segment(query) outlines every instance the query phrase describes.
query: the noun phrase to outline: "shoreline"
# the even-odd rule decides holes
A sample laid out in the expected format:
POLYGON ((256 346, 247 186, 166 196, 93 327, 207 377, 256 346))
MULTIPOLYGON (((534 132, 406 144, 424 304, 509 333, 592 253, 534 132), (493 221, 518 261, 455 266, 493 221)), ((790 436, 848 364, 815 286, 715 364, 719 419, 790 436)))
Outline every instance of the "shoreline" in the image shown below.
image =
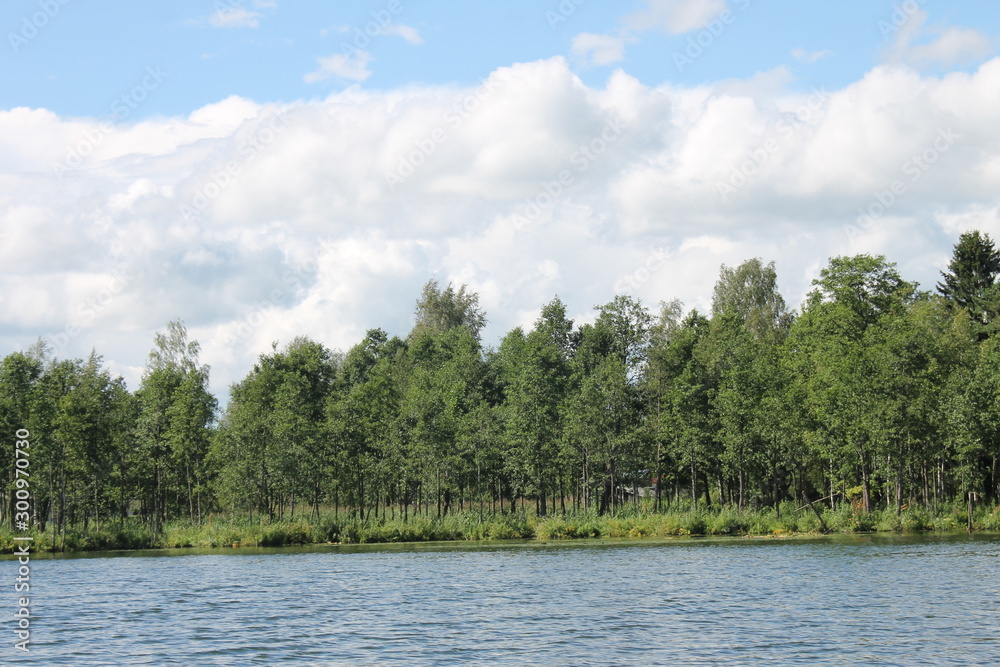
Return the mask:
MULTIPOLYGON (((315 543, 278 546, 170 547, 130 549, 113 549, 96 551, 32 552, 33 560, 134 557, 171 557, 213 555, 248 555, 317 553, 332 552, 355 553, 406 551, 482 550, 530 547, 544 548, 565 547, 588 548, 593 547, 653 546, 742 543, 750 541, 759 543, 834 542, 854 543, 873 539, 891 542, 921 542, 934 538, 947 539, 1000 539, 1000 531, 993 530, 967 531, 932 530, 919 532, 899 532, 885 531, 821 533, 797 533, 785 535, 694 535, 638 538, 614 537, 545 539, 535 538, 491 540, 447 540, 399 542, 333 543, 315 543)), ((8 554, 1 554, 0 562, 15 559, 8 554)))
MULTIPOLYGON (((229 552, 245 549, 333 548, 337 547, 448 544, 570 544, 583 543, 728 540, 774 541, 859 536, 940 536, 1000 534, 1000 509, 981 508, 973 517, 971 532, 968 528, 967 517, 952 506, 931 514, 921 508, 897 513, 891 509, 860 515, 841 510, 824 511, 824 532, 814 514, 778 514, 772 509, 739 513, 730 508, 614 516, 579 515, 539 517, 533 514, 509 514, 480 517, 471 512, 434 517, 409 517, 409 521, 379 519, 370 521, 323 515, 317 520, 253 520, 246 517, 213 516, 201 525, 186 521, 173 521, 155 534, 145 525, 112 525, 86 531, 67 531, 66 537, 33 531, 32 555, 36 557, 84 556, 123 552, 229 552)), ((0 532, 0 561, 12 558, 13 533, 4 528, 0 532)))

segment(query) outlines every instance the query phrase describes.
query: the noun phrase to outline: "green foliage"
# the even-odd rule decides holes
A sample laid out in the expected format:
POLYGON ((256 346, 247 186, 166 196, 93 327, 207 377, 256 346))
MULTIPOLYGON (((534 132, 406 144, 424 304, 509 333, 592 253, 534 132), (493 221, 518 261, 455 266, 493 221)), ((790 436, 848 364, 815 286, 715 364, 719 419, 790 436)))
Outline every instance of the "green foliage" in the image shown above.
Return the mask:
MULTIPOLYGON (((208 390, 209 372, 181 321, 156 334, 141 386, 131 393, 94 352, 87 360, 52 360, 44 341, 0 361, 0 426, 31 431, 31 522, 51 549, 153 546, 203 547, 418 540, 745 535, 780 536, 804 532, 949 529, 972 527, 995 526, 1000 485, 1000 337, 984 335, 983 314, 996 286, 997 254, 988 237, 963 234, 941 296, 918 291, 881 255, 831 258, 798 314, 789 312, 779 291, 775 265, 756 258, 719 272, 710 319, 669 300, 654 317, 639 300, 623 294, 598 307, 594 322, 575 327, 559 297, 542 306, 531 330, 516 328, 503 336, 497 349, 483 347, 479 335, 486 320, 474 291, 428 282, 416 303, 416 324, 405 340, 374 328, 343 355, 303 336, 261 355, 247 376, 233 385, 224 415, 208 390)), ((0 527, 11 528, 23 483, 10 456, 0 464, 0 527)))
POLYGON ((726 314, 731 315, 744 325, 759 338, 767 338, 782 334, 791 323, 792 318, 777 287, 777 274, 774 261, 765 266, 759 258, 753 258, 734 268, 722 266, 719 279, 714 287, 712 305, 713 316, 726 314))
POLYGON ((467 290, 467 285, 462 285, 457 291, 450 283, 444 290, 440 289, 437 281, 432 279, 425 284, 415 310, 416 322, 410 336, 412 340, 424 332, 445 333, 457 327, 465 327, 478 342, 480 332, 486 321, 485 315, 479 308, 478 294, 467 290))
POLYGON ((723 510, 713 517, 709 523, 708 530, 712 535, 736 535, 745 534, 750 531, 750 525, 745 515, 730 508, 723 510))
MULTIPOLYGON (((943 281, 937 284, 938 292, 952 303, 968 312, 973 321, 984 327, 990 325, 1000 311, 1000 294, 994 289, 996 278, 1000 272, 1000 254, 989 235, 974 230, 962 234, 954 249, 953 257, 949 264, 947 272, 942 272, 943 281)), ((993 331, 990 326, 986 331, 993 331)))

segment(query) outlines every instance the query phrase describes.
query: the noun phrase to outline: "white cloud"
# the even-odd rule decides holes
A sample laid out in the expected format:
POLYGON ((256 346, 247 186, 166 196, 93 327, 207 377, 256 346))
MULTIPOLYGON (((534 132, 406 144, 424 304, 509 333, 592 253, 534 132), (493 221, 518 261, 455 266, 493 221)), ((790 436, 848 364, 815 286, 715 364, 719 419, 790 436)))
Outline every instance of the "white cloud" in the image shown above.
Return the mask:
POLYGON ((412 45, 419 45, 423 44, 423 40, 417 30, 413 27, 401 24, 391 24, 384 27, 380 30, 381 34, 392 35, 398 36, 402 38, 412 45))
POLYGON ((201 342, 217 393, 246 374, 258 354, 301 333, 345 350, 376 325, 396 335, 408 332, 414 300, 428 277, 465 282, 479 293, 490 322, 483 336, 489 345, 517 324, 531 324, 539 307, 558 293, 577 319, 592 317, 591 305, 608 302, 623 283, 648 306, 675 297, 706 312, 720 264, 736 265, 751 256, 777 260, 783 294, 796 307, 827 256, 860 250, 885 253, 907 277, 932 285, 958 231, 978 225, 997 236, 1000 199, 1000 141, 1000 58, 972 72, 932 77, 896 64, 881 66, 841 90, 790 93, 780 71, 713 86, 649 88, 618 70, 602 86, 586 86, 561 58, 502 67, 477 87, 418 87, 373 92, 353 87, 326 98, 279 107, 231 97, 182 117, 153 119, 114 129, 77 168, 59 178, 50 167, 101 123, 28 108, 0 112, 0 345, 9 350, 29 346, 39 334, 59 343, 59 356, 84 356, 95 346, 134 386, 156 330, 178 317, 201 342), (854 231, 861 212, 898 183, 889 209, 854 231), (385 177, 403 164, 413 169, 393 191, 385 177), (740 181, 727 199, 718 190, 736 175, 740 181), (205 203, 194 217, 181 215, 201 195, 205 203), (538 206, 526 227, 515 224, 531 205, 538 206), (957 135, 944 144, 941 132, 957 135))
POLYGON ((995 52, 988 37, 974 29, 951 26, 942 29, 925 25, 928 15, 926 10, 915 10, 900 26, 894 26, 893 38, 885 53, 886 62, 908 64, 919 67, 939 66, 949 66, 964 62, 976 62, 988 57, 995 52))
POLYGON ((941 32, 938 37, 929 43, 912 45, 909 49, 909 60, 915 63, 924 65, 937 64, 948 66, 961 62, 974 61, 979 60, 990 55, 993 51, 990 40, 978 30, 949 27, 941 32))
POLYGON ((763 97, 772 98, 780 96, 788 84, 792 82, 794 77, 789 69, 785 66, 780 66, 773 69, 758 72, 746 79, 734 79, 719 81, 714 87, 716 93, 739 97, 752 98, 759 98, 763 97))
MULTIPOLYGON (((714 21, 720 29, 725 27, 719 20, 721 16, 724 23, 730 23, 733 17, 725 15, 728 11, 726 0, 642 0, 643 8, 621 18, 618 36, 583 33, 575 37, 572 42, 572 53, 587 64, 604 65, 623 60, 626 43, 639 41, 638 33, 651 30, 663 31, 672 34, 682 34, 707 28, 714 21)), ((743 10, 749 5, 748 0, 741 0, 737 3, 743 10)))
POLYGON ((1000 239, 1000 204, 991 206, 972 205, 956 212, 939 212, 936 217, 939 225, 950 234, 956 237, 962 233, 977 230, 987 233, 995 240, 1000 239))
POLYGON ((366 67, 373 57, 367 52, 359 49, 351 55, 337 54, 316 59, 320 66, 318 70, 304 75, 304 81, 308 83, 314 83, 332 77, 338 78, 343 80, 356 81, 360 82, 365 80, 373 73, 366 67))
MULTIPOLYGON (((385 35, 397 36, 402 38, 410 44, 415 46, 423 44, 423 39, 416 28, 403 24, 388 24, 378 28, 377 32, 371 32, 368 36, 373 36, 378 34, 385 35)), ((339 25, 337 26, 327 27, 320 29, 320 35, 325 38, 333 33, 346 34, 352 32, 352 27, 345 25, 339 25)))
POLYGON ((581 33, 572 39, 572 50, 575 55, 591 64, 598 65, 605 65, 620 61, 624 58, 624 38, 608 35, 602 35, 590 33, 581 33))
POLYGON ((801 48, 795 48, 790 54, 798 61, 803 63, 810 64, 817 62, 830 55, 832 53, 828 50, 823 50, 815 52, 810 52, 801 48))
POLYGON ((704 28, 706 24, 726 9, 726 0, 644 0, 644 9, 626 17, 625 22, 628 27, 639 30, 659 29, 674 34, 680 34, 704 28))
POLYGON ((259 23, 260 13, 240 7, 230 7, 221 9, 209 16, 208 21, 213 27, 222 28, 259 28, 259 23))

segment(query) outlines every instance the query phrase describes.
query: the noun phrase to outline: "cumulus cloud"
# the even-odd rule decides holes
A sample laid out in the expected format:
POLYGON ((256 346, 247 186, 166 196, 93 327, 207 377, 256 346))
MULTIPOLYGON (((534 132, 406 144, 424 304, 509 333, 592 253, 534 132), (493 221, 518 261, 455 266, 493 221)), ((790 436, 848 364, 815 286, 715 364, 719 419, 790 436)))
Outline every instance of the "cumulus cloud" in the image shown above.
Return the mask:
POLYGON ((592 306, 627 291, 650 305, 676 297, 706 313, 721 263, 733 266, 752 256, 776 260, 785 299, 797 306, 829 255, 878 251, 899 262, 903 274, 930 287, 947 261, 956 232, 972 226, 1000 232, 1000 140, 994 126, 1000 111, 1000 58, 973 72, 934 77, 900 65, 882 65, 841 89, 790 92, 780 72, 726 85, 650 89, 619 69, 601 86, 585 85, 561 57, 500 68, 476 86, 338 91, 323 99, 275 106, 233 96, 184 116, 116 125, 76 167, 58 175, 51 167, 100 126, 99 119, 64 118, 41 109, 0 110, 0 340, 6 350, 24 348, 44 334, 61 357, 84 356, 96 346, 134 387, 155 331, 179 317, 202 344, 217 393, 244 376, 258 354, 301 333, 345 350, 373 326, 404 335, 412 325, 413 303, 427 278, 466 283, 479 294, 490 321, 483 336, 491 344, 513 326, 531 324, 541 305, 558 293, 579 322, 593 317, 592 306))
POLYGON ((336 54, 326 57, 318 58, 319 68, 315 71, 304 75, 304 82, 313 83, 332 77, 344 80, 361 82, 367 79, 372 73, 367 67, 372 58, 368 51, 358 50, 350 55, 336 54))

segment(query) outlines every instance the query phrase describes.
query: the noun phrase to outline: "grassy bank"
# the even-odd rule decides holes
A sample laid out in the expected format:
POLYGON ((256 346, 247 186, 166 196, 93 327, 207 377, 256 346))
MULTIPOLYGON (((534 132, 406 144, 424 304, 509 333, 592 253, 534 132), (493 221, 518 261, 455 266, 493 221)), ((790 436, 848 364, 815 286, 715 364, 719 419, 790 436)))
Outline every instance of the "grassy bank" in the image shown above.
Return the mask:
MULTIPOLYGON (((246 517, 212 516, 201 525, 184 520, 170 521, 159 535, 140 523, 126 523, 83 530, 67 530, 65 536, 33 531, 33 551, 95 551, 128 549, 183 548, 269 547, 329 543, 386 543, 465 540, 612 538, 655 538, 698 535, 761 536, 782 536, 823 533, 818 516, 807 509, 800 510, 790 503, 779 508, 739 512, 730 507, 648 513, 632 507, 611 517, 582 512, 544 517, 526 513, 486 516, 481 522, 476 512, 465 512, 437 518, 416 517, 409 520, 363 521, 327 512, 317 520, 272 521, 246 517)), ((849 506, 821 511, 828 532, 886 532, 959 531, 967 529, 967 511, 963 505, 943 507, 933 514, 921 507, 907 508, 898 514, 893 510, 878 510, 871 513, 854 513, 849 506)), ((973 514, 974 531, 1000 531, 1000 508, 979 507, 973 514)), ((0 531, 0 548, 9 554, 14 547, 14 533, 4 527, 0 531)))

